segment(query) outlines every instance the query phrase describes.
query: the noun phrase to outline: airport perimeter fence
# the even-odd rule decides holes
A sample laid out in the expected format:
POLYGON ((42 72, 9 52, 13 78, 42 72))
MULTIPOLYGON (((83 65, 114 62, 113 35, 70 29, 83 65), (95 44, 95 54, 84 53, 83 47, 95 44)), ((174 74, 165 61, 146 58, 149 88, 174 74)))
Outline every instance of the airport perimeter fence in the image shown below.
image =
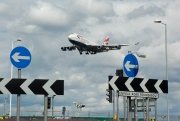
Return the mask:
MULTIPOLYGON (((50 118, 49 116, 48 121, 117 121, 112 119, 113 118, 101 117, 77 117, 63 118, 63 117, 56 119, 58 118, 50 118)), ((20 121, 44 121, 44 119, 41 115, 40 117, 35 116, 37 117, 34 117, 30 116, 32 117, 26 116, 28 117, 20 117, 20 121)), ((0 121, 16 121, 16 117, 14 117, 10 118, 0 119, 0 121)), ((171 121, 180 121, 180 116, 177 117, 179 118, 172 116, 169 117, 175 117, 172 119, 169 120, 171 121)), ((158 121, 167 121, 167 119, 161 119, 163 118, 156 120, 158 121)), ((139 118, 138 121, 147 121, 141 118, 139 118)), ((119 121, 128 121, 126 120, 125 120, 121 118, 120 117, 119 121)), ((151 119, 148 121, 156 121, 155 119, 151 119)), ((133 118, 132 121, 135 121, 133 118)))
MULTIPOLYGON (((113 115, 112 112, 100 112, 82 111, 68 111, 67 109, 65 117, 63 116, 61 111, 54 111, 54 117, 52 117, 52 113, 50 110, 48 113, 48 117, 49 121, 52 120, 57 121, 55 120, 60 121, 63 119, 63 120, 76 121, 110 121, 113 119, 113 115)), ((21 121, 32 120, 43 120, 43 118, 42 111, 36 112, 38 111, 24 111, 22 112, 20 117, 21 121), (32 113, 29 113, 30 112, 32 113)), ((169 117, 170 121, 180 121, 180 115, 174 115, 170 114, 169 117)), ((0 116, 0 121, 6 120, 7 121, 14 121, 16 120, 16 116, 12 116, 11 120, 10 118, 9 120, 8 116, 0 116)), ((167 117, 166 115, 163 119, 164 114, 158 114, 157 119, 157 121, 167 121, 167 117)), ((141 113, 139 114, 138 115, 138 121, 144 121, 145 116, 141 113)), ((151 121, 156 121, 155 119, 155 115, 150 114, 149 118, 150 120, 151 121)), ((124 121, 125 120, 121 117, 125 117, 124 116, 123 112, 120 112, 120 121, 124 121)), ((131 121, 134 121, 134 117, 133 120, 131 121)), ((133 118, 133 113, 132 116, 133 118)))

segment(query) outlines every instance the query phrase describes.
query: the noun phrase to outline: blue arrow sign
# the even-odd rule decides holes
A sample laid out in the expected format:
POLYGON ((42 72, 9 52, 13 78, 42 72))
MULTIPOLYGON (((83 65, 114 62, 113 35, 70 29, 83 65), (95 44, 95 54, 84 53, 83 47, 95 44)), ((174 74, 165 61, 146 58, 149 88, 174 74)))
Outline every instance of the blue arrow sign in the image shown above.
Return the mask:
POLYGON ((124 58, 123 67, 125 72, 128 77, 135 77, 137 75, 139 67, 137 58, 132 54, 130 54, 126 55, 126 57, 124 58))
POLYGON ((17 47, 12 50, 10 54, 10 58, 11 62, 15 67, 20 69, 25 68, 30 64, 31 60, 31 54, 28 49, 22 46, 19 46, 17 47))

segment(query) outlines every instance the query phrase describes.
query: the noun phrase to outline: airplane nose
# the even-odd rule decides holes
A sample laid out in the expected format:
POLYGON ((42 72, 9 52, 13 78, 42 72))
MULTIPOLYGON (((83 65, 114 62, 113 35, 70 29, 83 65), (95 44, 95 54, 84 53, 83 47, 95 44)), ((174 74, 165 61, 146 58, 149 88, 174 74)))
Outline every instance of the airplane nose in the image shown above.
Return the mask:
POLYGON ((70 34, 68 37, 69 40, 73 38, 74 36, 74 34, 70 34))

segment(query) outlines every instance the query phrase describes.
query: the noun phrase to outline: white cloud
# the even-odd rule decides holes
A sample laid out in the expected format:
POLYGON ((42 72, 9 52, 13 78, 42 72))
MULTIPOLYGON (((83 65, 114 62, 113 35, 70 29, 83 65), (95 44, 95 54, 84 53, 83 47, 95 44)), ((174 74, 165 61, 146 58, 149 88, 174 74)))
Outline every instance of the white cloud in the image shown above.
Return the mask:
POLYGON ((68 16, 65 11, 64 11, 60 8, 57 7, 57 6, 50 3, 47 3, 42 1, 38 1, 35 5, 30 7, 29 11, 27 13, 27 21, 30 23, 32 23, 45 26, 55 26, 53 27, 59 26, 63 26, 67 24, 68 22, 68 16))
POLYGON ((2 14, 8 9, 8 5, 4 3, 0 3, 0 14, 2 14))
POLYGON ((81 10, 77 10, 85 14, 86 14, 90 15, 89 14, 96 17, 111 16, 112 16, 114 11, 113 8, 112 3, 107 1, 99 0, 100 1, 92 0, 86 0, 88 1, 81 0, 77 0, 76 3, 80 9, 81 10))

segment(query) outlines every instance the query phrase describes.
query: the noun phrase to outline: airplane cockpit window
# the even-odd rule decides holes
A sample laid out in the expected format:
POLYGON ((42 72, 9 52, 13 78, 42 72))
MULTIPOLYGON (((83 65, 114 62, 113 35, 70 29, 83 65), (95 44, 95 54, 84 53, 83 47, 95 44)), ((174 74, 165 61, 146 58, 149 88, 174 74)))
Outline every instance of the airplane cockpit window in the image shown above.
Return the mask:
POLYGON ((84 38, 82 36, 78 34, 77 36, 79 39, 84 38))

